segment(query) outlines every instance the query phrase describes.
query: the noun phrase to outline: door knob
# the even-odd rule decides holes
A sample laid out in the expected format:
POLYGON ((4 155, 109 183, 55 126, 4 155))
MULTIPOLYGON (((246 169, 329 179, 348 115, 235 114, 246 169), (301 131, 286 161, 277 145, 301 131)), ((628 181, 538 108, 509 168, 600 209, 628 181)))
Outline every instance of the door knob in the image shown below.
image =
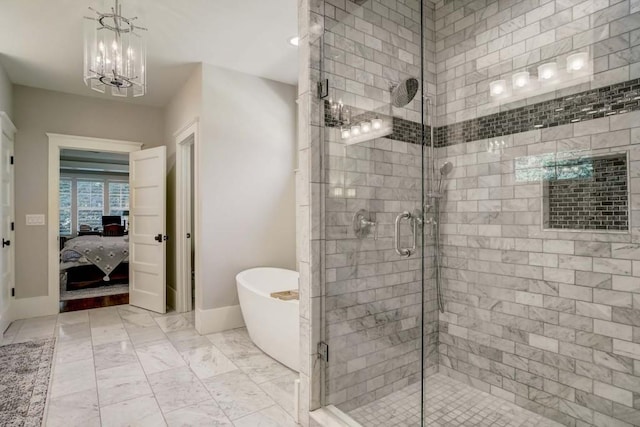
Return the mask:
POLYGON ((3 237, 2 242, 2 247, 4 248, 6 246, 10 246, 10 240, 5 240, 3 237))

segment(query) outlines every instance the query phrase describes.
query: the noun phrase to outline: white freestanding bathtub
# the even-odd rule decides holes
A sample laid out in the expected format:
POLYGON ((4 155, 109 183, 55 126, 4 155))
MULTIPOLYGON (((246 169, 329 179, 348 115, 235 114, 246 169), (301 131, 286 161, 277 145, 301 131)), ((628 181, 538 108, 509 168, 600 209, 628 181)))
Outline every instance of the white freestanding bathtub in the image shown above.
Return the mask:
POLYGON ((248 332, 253 342, 266 353, 281 363, 298 372, 299 368, 299 300, 284 301, 270 296, 273 292, 293 290, 299 290, 299 272, 277 268, 254 268, 239 273, 236 277, 237 287, 241 309, 248 332))

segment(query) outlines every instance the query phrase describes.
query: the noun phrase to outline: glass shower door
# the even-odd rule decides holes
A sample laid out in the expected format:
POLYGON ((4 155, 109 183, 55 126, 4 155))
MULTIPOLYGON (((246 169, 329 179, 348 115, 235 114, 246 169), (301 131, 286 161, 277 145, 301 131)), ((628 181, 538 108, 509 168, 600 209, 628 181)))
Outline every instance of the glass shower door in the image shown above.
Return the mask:
POLYGON ((423 224, 424 193, 429 150, 424 144, 426 137, 423 119, 422 18, 423 6, 418 2, 370 1, 325 2, 325 32, 321 40, 322 99, 321 118, 322 125, 324 253, 322 294, 324 316, 322 336, 329 349, 329 361, 324 363, 323 405, 333 405, 362 425, 422 425, 422 372, 437 365, 437 316, 433 316, 435 298, 424 273, 431 261, 423 256, 430 228, 423 224), (432 323, 424 326, 425 318, 432 323))

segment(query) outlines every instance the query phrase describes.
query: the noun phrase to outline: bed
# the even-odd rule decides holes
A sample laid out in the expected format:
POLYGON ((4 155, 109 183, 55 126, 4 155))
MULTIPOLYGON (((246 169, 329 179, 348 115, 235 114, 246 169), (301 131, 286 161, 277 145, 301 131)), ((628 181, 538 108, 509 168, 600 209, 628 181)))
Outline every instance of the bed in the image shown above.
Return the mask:
POLYGON ((66 276, 66 289, 70 290, 93 286, 101 286, 119 283, 128 283, 128 273, 129 245, 128 236, 105 236, 87 235, 77 237, 66 241, 60 253, 60 272, 66 276))

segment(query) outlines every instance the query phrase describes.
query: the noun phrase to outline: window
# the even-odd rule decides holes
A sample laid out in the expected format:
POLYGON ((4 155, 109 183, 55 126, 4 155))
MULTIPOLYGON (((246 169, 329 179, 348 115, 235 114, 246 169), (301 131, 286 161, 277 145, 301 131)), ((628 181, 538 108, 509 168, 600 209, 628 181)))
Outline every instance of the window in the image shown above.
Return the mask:
POLYGON ((104 213, 104 181, 82 180, 78 179, 76 183, 77 213, 77 220, 78 226, 87 224, 93 228, 98 228, 102 226, 102 217, 104 213))
POLYGON ((126 182, 109 182, 108 185, 109 213, 109 215, 116 215, 123 216, 123 211, 129 210, 129 184, 126 182))
POLYGON ((93 229, 102 229, 102 215, 117 215, 122 217, 124 212, 129 210, 129 184, 125 177, 102 178, 83 175, 67 175, 60 178, 59 194, 60 204, 60 235, 75 235, 81 225, 87 225, 93 229))
POLYGON ((59 183, 60 205, 59 226, 61 235, 71 235, 73 230, 72 225, 72 180, 61 178, 59 183))

